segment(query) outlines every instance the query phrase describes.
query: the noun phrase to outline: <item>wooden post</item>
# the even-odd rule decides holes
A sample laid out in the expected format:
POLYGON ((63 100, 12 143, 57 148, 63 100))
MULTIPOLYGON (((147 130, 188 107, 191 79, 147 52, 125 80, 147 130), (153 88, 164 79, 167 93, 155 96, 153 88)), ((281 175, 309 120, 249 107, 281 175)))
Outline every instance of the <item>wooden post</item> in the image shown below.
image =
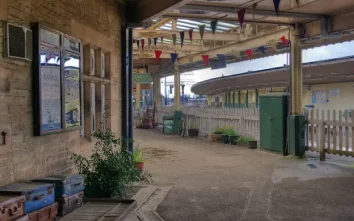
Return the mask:
POLYGON ((341 153, 343 150, 343 137, 342 122, 342 110, 339 110, 338 123, 338 134, 339 138, 338 136, 339 142, 339 155, 343 155, 341 153))
POLYGON ((242 92, 238 91, 238 108, 241 108, 241 93, 242 92))

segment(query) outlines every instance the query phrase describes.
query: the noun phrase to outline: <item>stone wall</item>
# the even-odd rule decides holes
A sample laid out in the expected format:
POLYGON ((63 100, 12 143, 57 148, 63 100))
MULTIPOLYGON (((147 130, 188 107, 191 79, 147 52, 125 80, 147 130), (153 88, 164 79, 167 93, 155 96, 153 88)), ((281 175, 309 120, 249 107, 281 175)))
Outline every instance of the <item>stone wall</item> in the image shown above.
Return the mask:
POLYGON ((6 145, 2 145, 2 136, 0 136, 0 185, 4 185, 12 182, 34 178, 50 174, 69 172, 73 170, 73 166, 70 160, 69 151, 89 153, 94 142, 80 136, 79 131, 68 132, 52 135, 37 137, 33 136, 34 126, 33 117, 32 94, 33 90, 32 85, 33 75, 31 62, 3 58, 3 37, 4 21, 29 27, 32 23, 37 22, 80 39, 85 44, 90 44, 110 52, 110 76, 111 84, 107 86, 106 102, 111 108, 110 127, 120 136, 121 120, 120 72, 121 68, 120 45, 121 27, 124 22, 123 6, 113 0, 60 0, 56 1, 50 0, 0 0, 0 7, 0 54, 0 133, 6 131, 6 145))

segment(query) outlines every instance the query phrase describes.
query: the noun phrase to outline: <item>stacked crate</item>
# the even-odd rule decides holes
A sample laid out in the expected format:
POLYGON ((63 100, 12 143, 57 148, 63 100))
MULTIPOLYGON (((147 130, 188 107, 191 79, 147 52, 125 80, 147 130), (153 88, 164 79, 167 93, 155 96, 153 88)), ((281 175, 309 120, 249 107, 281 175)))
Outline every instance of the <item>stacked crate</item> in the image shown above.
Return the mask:
POLYGON ((58 216, 62 216, 66 215, 75 210, 83 205, 84 189, 84 177, 80 174, 64 174, 62 175, 55 175, 34 180, 31 181, 34 182, 46 183, 50 184, 55 185, 55 200, 58 204, 58 216))

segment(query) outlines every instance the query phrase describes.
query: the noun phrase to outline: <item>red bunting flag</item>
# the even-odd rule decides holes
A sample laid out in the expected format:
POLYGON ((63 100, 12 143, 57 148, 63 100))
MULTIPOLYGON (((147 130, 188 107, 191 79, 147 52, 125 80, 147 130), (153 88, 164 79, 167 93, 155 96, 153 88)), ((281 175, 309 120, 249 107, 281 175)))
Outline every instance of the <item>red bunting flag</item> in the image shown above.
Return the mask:
POLYGON ((163 52, 159 50, 155 50, 155 54, 156 62, 158 62, 160 57, 162 53, 163 52))
POLYGON ((289 46, 288 42, 285 36, 283 36, 279 39, 285 44, 283 45, 289 46))
POLYGON ((205 65, 208 66, 209 62, 209 55, 201 55, 205 65))
POLYGON ((193 32, 193 28, 188 31, 190 40, 192 41, 193 32))
POLYGON ((144 50, 145 39, 143 39, 141 40, 142 50, 144 50))
POLYGON ((248 49, 250 50, 246 50, 246 53, 249 59, 253 58, 252 57, 252 49, 248 49))
POLYGON ((241 28, 242 29, 244 21, 245 11, 246 13, 246 8, 242 8, 244 9, 239 9, 241 10, 237 11, 238 18, 241 28))

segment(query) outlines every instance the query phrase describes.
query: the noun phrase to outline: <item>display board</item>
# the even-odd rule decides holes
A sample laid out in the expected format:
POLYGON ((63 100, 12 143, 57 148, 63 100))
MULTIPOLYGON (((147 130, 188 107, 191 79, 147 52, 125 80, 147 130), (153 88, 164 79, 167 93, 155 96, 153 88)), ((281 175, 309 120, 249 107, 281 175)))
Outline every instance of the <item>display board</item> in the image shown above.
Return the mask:
POLYGON ((81 116, 80 112, 81 102, 81 55, 81 44, 79 40, 52 29, 36 24, 34 27, 34 69, 35 81, 34 85, 35 97, 35 135, 43 135, 67 131, 70 130, 80 129, 81 123, 81 116))

